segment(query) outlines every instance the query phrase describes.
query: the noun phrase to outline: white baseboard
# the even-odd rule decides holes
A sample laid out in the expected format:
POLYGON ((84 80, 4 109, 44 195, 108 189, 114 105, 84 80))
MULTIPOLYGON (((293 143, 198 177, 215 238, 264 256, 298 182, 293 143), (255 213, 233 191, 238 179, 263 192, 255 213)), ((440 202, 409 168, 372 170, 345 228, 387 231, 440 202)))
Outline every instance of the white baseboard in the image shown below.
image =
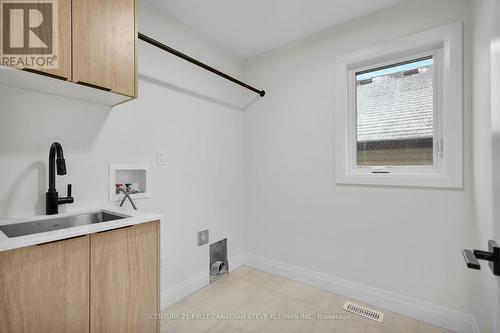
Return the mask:
POLYGON ((185 297, 206 286, 209 282, 209 274, 208 270, 198 273, 183 281, 163 290, 161 296, 161 309, 164 309, 169 306, 177 302, 185 297))
POLYGON ((316 287, 323 290, 329 291, 398 313, 412 318, 436 325, 458 333, 481 333, 475 319, 472 315, 427 302, 391 292, 335 277, 282 262, 271 259, 250 254, 245 254, 243 261, 248 266, 291 279, 316 287))
MULTIPOLYGON (((181 281, 181 282, 163 290, 161 294, 160 308, 163 309, 177 302, 187 296, 204 287, 209 284, 209 273, 208 269, 196 274, 185 280, 181 281)), ((245 264, 246 254, 238 254, 228 259, 229 263, 229 271, 231 272, 245 264)))
POLYGON ((247 258, 248 258, 248 254, 244 253, 240 253, 240 254, 234 256, 228 259, 229 263, 229 272, 231 272, 246 264, 247 258))
MULTIPOLYGON (((229 263, 230 272, 244 265, 259 269, 267 272, 295 280, 320 289, 333 292, 350 298, 382 308, 459 333, 480 333, 476 320, 472 315, 424 301, 343 279, 289 264, 272 259, 245 253, 241 253, 230 258, 229 263)), ((207 269, 165 290, 161 299, 162 309, 176 302, 207 285, 210 281, 207 269)))

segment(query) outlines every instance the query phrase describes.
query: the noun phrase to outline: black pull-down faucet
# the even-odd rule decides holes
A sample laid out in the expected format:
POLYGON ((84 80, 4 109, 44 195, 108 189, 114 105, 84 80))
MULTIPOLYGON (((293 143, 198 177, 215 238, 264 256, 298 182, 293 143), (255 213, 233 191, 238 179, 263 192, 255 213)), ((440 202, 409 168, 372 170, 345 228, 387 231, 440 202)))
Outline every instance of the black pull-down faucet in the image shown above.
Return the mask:
POLYGON ((50 147, 49 158, 49 188, 46 194, 46 215, 58 214, 58 206, 61 204, 69 204, 74 202, 74 198, 72 196, 72 185, 68 183, 67 192, 67 197, 61 198, 58 197, 58 193, 55 186, 55 169, 57 164, 57 175, 66 175, 66 167, 62 146, 58 142, 54 142, 50 147))

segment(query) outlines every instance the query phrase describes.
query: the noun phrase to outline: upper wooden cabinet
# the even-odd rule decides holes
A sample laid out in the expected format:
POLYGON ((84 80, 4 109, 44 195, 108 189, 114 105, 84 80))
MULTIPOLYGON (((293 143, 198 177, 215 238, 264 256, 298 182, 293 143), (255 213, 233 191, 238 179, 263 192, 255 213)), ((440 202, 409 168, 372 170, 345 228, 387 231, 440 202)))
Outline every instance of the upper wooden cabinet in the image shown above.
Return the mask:
MULTIPOLYGON (((40 56, 40 47, 32 49, 31 38, 28 44, 26 36, 34 36, 26 34, 21 25, 10 22, 15 29, 9 42, 9 47, 5 54, 0 49, 0 56, 13 60, 7 62, 3 61, 0 69, 9 69, 4 66, 25 70, 79 84, 61 84, 61 81, 51 81, 19 71, 0 71, 0 84, 17 87, 108 105, 115 105, 137 97, 137 31, 136 0, 57 0, 57 11, 52 11, 53 25, 43 25, 36 31, 41 40, 58 47, 53 49, 54 54, 40 56), (34 55, 47 62, 49 57, 57 56, 56 68, 47 68, 46 62, 38 68, 31 64, 34 55), (57 43, 48 37, 57 28, 57 43), (112 91, 113 95, 99 90, 112 91), (83 89, 81 85, 88 86, 83 89)), ((20 6, 24 5, 15 3, 10 6, 20 6)), ((43 20, 44 12, 40 11, 43 20)))
POLYGON ((57 54, 58 66, 54 69, 47 69, 41 71, 43 72, 54 75, 63 79, 70 80, 72 79, 72 73, 71 62, 72 64, 71 47, 71 0, 59 0, 56 2, 58 5, 58 12, 57 16, 58 24, 58 50, 57 54))
MULTIPOLYGON (((37 67, 38 60, 34 61, 34 65, 30 62, 15 62, 17 68, 23 69, 42 74, 46 73, 65 80, 71 80, 71 75, 72 71, 71 64, 72 60, 71 49, 71 0, 57 0, 57 10, 53 10, 52 15, 52 20, 48 21, 54 21, 53 25, 49 24, 43 24, 37 33, 41 36, 50 36, 53 28, 57 28, 57 34, 52 34, 52 38, 48 37, 52 42, 54 56, 57 57, 57 62, 54 63, 55 68, 43 68, 48 60, 47 58, 54 58, 49 54, 41 57, 45 61, 39 64, 43 67, 37 67), (58 40, 52 40, 56 35, 58 40)), ((29 57, 30 55, 39 56, 39 53, 36 48, 31 51, 31 48, 26 45, 30 42, 24 40, 23 45, 25 49, 18 52, 29 57)), ((26 27, 14 25, 11 29, 15 29, 19 35, 19 31, 26 27)))
POLYGON ((73 69, 73 81, 79 83, 98 87, 135 98, 137 77, 136 70, 136 40, 137 36, 136 25, 136 7, 135 0, 72 0, 73 69))

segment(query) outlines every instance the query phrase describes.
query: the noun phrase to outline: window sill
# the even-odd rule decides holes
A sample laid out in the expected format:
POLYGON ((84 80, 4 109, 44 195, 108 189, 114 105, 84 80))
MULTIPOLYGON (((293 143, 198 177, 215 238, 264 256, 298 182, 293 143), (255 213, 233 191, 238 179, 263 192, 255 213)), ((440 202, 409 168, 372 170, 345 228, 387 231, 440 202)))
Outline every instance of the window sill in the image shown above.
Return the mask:
POLYGON ((463 189, 463 178, 458 176, 452 177, 441 174, 414 174, 392 173, 355 172, 345 175, 337 175, 336 180, 336 184, 351 185, 369 185, 395 187, 413 187, 436 188, 463 189))

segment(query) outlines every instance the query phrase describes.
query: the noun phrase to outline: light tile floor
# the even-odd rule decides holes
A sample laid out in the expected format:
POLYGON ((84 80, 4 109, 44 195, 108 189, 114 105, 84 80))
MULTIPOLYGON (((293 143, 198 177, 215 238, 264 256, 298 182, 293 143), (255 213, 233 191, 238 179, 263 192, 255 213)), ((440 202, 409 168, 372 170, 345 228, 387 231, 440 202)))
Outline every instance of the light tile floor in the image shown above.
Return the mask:
MULTIPOLYGON (((342 306, 348 298, 305 285, 301 283, 244 266, 167 308, 164 312, 166 318, 161 320, 162 333, 308 333, 445 333, 450 331, 413 319, 371 306, 370 307, 385 313, 384 323, 380 323, 343 311, 342 306), (338 315, 336 319, 318 319, 318 314, 329 315, 338 315), (263 316, 280 315, 289 319, 267 319, 263 316), (306 313, 310 319, 293 319, 294 314, 299 316, 306 313)), ((360 305, 368 305, 354 301, 360 305)))

